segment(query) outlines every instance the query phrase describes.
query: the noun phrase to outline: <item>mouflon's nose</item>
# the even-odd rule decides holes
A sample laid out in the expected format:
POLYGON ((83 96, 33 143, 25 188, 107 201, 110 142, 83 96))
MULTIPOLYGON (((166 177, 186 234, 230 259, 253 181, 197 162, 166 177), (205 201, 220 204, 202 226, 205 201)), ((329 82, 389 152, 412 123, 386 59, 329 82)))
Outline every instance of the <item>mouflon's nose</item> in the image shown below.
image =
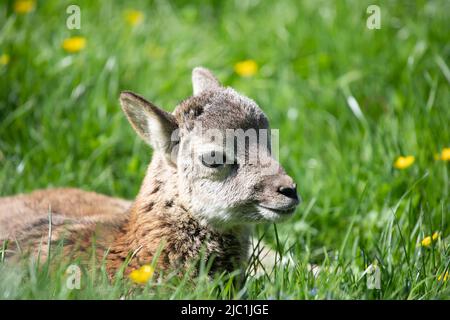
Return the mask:
POLYGON ((297 201, 299 200, 298 197, 296 188, 296 184, 294 183, 293 185, 289 186, 279 186, 277 192, 289 198, 297 201))

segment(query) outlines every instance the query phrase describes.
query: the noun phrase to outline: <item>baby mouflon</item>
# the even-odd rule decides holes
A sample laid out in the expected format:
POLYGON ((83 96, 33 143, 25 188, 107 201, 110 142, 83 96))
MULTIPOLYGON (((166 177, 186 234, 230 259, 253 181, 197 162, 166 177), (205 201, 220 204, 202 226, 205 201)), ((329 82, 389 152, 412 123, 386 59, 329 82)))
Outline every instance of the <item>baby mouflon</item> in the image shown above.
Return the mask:
POLYGON ((184 269, 201 256, 212 261, 212 271, 230 271, 244 267, 248 256, 252 224, 260 222, 276 222, 291 216, 299 202, 294 181, 272 156, 270 145, 269 121, 255 102, 230 88, 222 86, 209 70, 197 66, 192 72, 193 96, 180 103, 171 114, 132 92, 122 92, 120 96, 121 106, 133 128, 141 138, 153 148, 153 157, 139 192, 133 202, 75 189, 57 189, 39 190, 32 193, 0 198, 0 242, 7 243, 7 255, 16 256, 20 253, 40 254, 42 260, 46 255, 45 247, 62 242, 67 256, 80 257, 94 247, 99 258, 104 258, 108 269, 112 274, 126 263, 126 273, 142 265, 151 263, 155 255, 158 255, 157 266, 162 270, 184 269))

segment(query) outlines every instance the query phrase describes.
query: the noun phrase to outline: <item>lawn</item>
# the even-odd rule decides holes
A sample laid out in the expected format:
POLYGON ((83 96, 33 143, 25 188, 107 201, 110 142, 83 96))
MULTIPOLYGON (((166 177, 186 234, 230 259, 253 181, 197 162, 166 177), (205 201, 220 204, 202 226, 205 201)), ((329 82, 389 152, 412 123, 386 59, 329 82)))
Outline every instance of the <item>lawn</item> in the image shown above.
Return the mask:
POLYGON ((228 275, 218 275, 212 280, 203 275, 194 280, 175 278, 138 287, 126 279, 110 283, 101 267, 84 268, 80 290, 67 288, 64 262, 54 269, 31 262, 14 268, 0 261, 0 298, 147 299, 172 298, 323 299, 450 299, 450 242, 449 155, 442 151, 450 146, 450 1, 375 1, 381 11, 380 29, 368 29, 366 8, 374 1, 203 1, 37 1, 30 12, 18 13, 14 1, 1 1, 0 10, 0 196, 58 186, 71 186, 131 199, 136 195, 152 152, 133 132, 119 106, 118 97, 121 90, 132 90, 170 111, 191 93, 190 73, 193 67, 201 65, 212 69, 221 81, 257 101, 270 120, 272 128, 280 129, 280 161, 297 182, 303 201, 292 220, 278 225, 258 226, 258 234, 280 254, 293 256, 294 264, 277 267, 269 276, 247 279, 242 289, 235 288, 228 275), (76 3, 81 10, 81 29, 68 30, 66 7, 76 3), (85 38, 85 47, 76 53, 62 47, 64 40, 76 36, 85 38), (256 63, 257 70, 246 76, 234 68, 237 63, 246 60, 256 63), (368 286, 368 268, 381 278, 379 289, 368 286), (399 156, 414 156, 413 164, 402 166, 393 165, 399 156), (322 269, 317 277, 308 271, 308 264, 316 264, 322 269))

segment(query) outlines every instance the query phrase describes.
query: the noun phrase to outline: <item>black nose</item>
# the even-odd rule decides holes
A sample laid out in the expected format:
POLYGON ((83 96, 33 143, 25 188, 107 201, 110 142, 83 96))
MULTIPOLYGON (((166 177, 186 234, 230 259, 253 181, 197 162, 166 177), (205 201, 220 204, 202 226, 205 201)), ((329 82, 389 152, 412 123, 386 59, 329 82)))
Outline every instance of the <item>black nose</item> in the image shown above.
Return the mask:
POLYGON ((278 190, 279 193, 289 198, 296 200, 298 200, 297 189, 296 191, 296 186, 295 184, 291 187, 279 187, 278 190))

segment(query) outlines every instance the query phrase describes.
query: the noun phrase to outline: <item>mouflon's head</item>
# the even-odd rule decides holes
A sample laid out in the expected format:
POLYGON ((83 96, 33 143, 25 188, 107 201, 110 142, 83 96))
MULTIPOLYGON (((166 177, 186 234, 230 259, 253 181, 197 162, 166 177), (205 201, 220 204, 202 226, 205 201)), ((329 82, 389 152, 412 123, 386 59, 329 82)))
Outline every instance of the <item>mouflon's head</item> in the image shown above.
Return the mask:
POLYGON ((173 113, 169 113, 131 92, 123 92, 120 97, 122 107, 134 129, 145 141, 153 147, 155 153, 160 153, 167 164, 176 170, 179 198, 195 215, 212 223, 223 225, 232 225, 253 222, 276 222, 291 216, 299 203, 295 182, 284 170, 272 154, 271 143, 272 136, 267 117, 255 102, 230 88, 222 86, 209 70, 197 66, 192 72, 193 96, 185 100, 177 106, 173 113))

